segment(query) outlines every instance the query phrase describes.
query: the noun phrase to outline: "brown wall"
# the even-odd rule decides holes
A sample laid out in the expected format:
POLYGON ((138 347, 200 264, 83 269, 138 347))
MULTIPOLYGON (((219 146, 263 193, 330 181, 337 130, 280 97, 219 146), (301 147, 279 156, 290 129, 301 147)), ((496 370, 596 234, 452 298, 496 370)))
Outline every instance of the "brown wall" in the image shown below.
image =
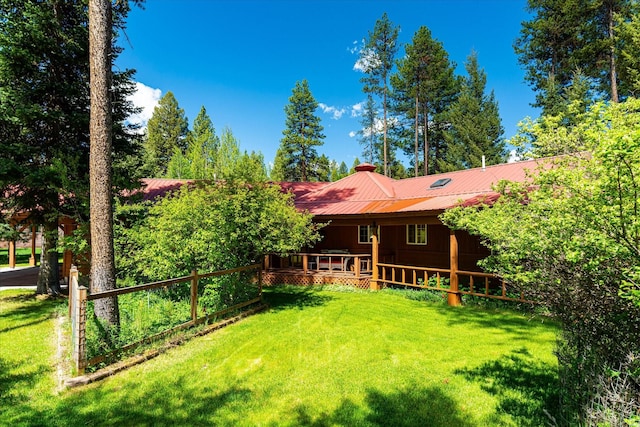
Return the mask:
MULTIPOLYGON (((427 245, 407 245, 406 240, 406 225, 381 225, 380 230, 380 244, 379 253, 381 262, 427 267, 444 268, 449 268, 450 256, 449 252, 450 232, 446 226, 429 224, 427 228, 427 245)), ((329 225, 322 230, 323 238, 314 248, 310 249, 311 252, 318 252, 324 249, 345 249, 352 253, 371 253, 371 244, 358 244, 358 227, 354 225, 342 226, 335 226, 329 225)), ((478 238, 470 235, 464 231, 456 231, 459 249, 459 270, 478 271, 477 261, 489 255, 488 251, 480 242, 478 238)))

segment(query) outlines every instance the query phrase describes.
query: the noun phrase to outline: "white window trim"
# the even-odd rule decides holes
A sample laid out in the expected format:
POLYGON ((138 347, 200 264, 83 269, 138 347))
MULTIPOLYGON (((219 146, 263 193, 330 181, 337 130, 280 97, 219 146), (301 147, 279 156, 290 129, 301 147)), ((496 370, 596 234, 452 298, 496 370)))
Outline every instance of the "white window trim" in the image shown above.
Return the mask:
POLYGON ((423 246, 427 245, 428 238, 427 233, 427 225, 425 224, 407 224, 406 227, 406 244, 409 245, 414 245, 423 246), (424 242, 418 242, 418 228, 419 226, 423 226, 425 231, 425 235, 424 233, 425 238, 424 242), (409 230, 410 226, 414 226, 414 238, 415 242, 410 242, 409 239, 409 230))

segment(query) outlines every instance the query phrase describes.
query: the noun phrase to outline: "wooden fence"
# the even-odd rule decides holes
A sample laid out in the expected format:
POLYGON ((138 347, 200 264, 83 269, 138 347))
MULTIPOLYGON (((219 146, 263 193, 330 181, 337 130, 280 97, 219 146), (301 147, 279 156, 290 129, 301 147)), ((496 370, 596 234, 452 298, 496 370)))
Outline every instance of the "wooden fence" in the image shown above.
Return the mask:
POLYGON ((444 292, 457 297, 465 295, 509 301, 514 301, 526 303, 534 303, 525 299, 523 293, 515 291, 503 280, 493 274, 460 270, 455 270, 412 266, 378 263, 376 280, 381 285, 397 285, 444 292))
POLYGON ((203 274, 199 274, 194 270, 191 275, 155 282, 89 294, 87 288, 78 284, 78 269, 73 265, 71 269, 69 284, 69 315, 71 320, 73 357, 73 361, 78 375, 82 375, 86 368, 102 362, 117 352, 125 352, 141 345, 161 339, 175 332, 193 327, 234 311, 262 301, 262 264, 253 265, 203 274), (127 345, 110 353, 97 356, 87 360, 86 328, 87 324, 87 302, 130 293, 168 287, 173 285, 190 282, 190 311, 191 317, 189 321, 138 341, 127 345), (223 276, 248 271, 257 271, 258 296, 254 298, 221 310, 198 317, 198 284, 201 279, 223 276))

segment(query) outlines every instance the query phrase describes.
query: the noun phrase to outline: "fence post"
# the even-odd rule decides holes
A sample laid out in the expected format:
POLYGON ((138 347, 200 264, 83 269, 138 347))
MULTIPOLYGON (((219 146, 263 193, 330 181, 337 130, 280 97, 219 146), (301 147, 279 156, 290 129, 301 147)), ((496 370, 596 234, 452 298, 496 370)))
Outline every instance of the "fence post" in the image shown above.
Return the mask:
POLYGON ((198 293, 198 277, 197 270, 194 269, 192 272, 191 287, 191 318, 194 325, 197 320, 197 315, 198 293))
MULTIPOLYGON (((87 288, 83 286, 78 286, 76 294, 74 304, 73 323, 75 327, 73 327, 73 357, 78 375, 83 375, 85 372, 87 360, 86 359, 86 322, 87 288)), ((76 277, 76 285, 77 287, 77 275, 76 277)))
POLYGON ((303 268, 303 273, 306 275, 308 272, 308 254, 304 253, 306 254, 303 254, 302 262, 303 268))
POLYGON ((68 302, 69 300, 68 315, 71 320, 74 312, 73 309, 75 300, 74 300, 76 292, 77 292, 79 275, 77 267, 74 265, 72 265, 70 271, 68 286, 68 302))
POLYGON ((450 286, 447 299, 448 305, 453 306, 457 306, 461 305, 461 299, 458 286, 458 242, 455 234, 455 230, 450 230, 450 286))
POLYGON ((372 275, 370 283, 370 290, 380 290, 380 286, 378 280, 378 237, 375 233, 371 235, 372 247, 372 275))

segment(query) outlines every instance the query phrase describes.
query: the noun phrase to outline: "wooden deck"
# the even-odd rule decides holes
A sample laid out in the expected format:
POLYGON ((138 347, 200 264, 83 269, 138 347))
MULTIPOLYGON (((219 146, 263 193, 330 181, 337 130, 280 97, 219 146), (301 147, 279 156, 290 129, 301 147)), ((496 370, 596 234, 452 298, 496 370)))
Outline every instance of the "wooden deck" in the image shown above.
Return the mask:
POLYGON ((363 289, 369 289, 371 276, 370 274, 360 274, 358 278, 353 272, 345 272, 337 270, 326 271, 310 270, 305 273, 302 269, 292 268, 282 268, 278 269, 272 269, 264 270, 262 274, 262 283, 267 286, 281 284, 286 284, 307 286, 312 285, 344 285, 353 286, 363 289))

